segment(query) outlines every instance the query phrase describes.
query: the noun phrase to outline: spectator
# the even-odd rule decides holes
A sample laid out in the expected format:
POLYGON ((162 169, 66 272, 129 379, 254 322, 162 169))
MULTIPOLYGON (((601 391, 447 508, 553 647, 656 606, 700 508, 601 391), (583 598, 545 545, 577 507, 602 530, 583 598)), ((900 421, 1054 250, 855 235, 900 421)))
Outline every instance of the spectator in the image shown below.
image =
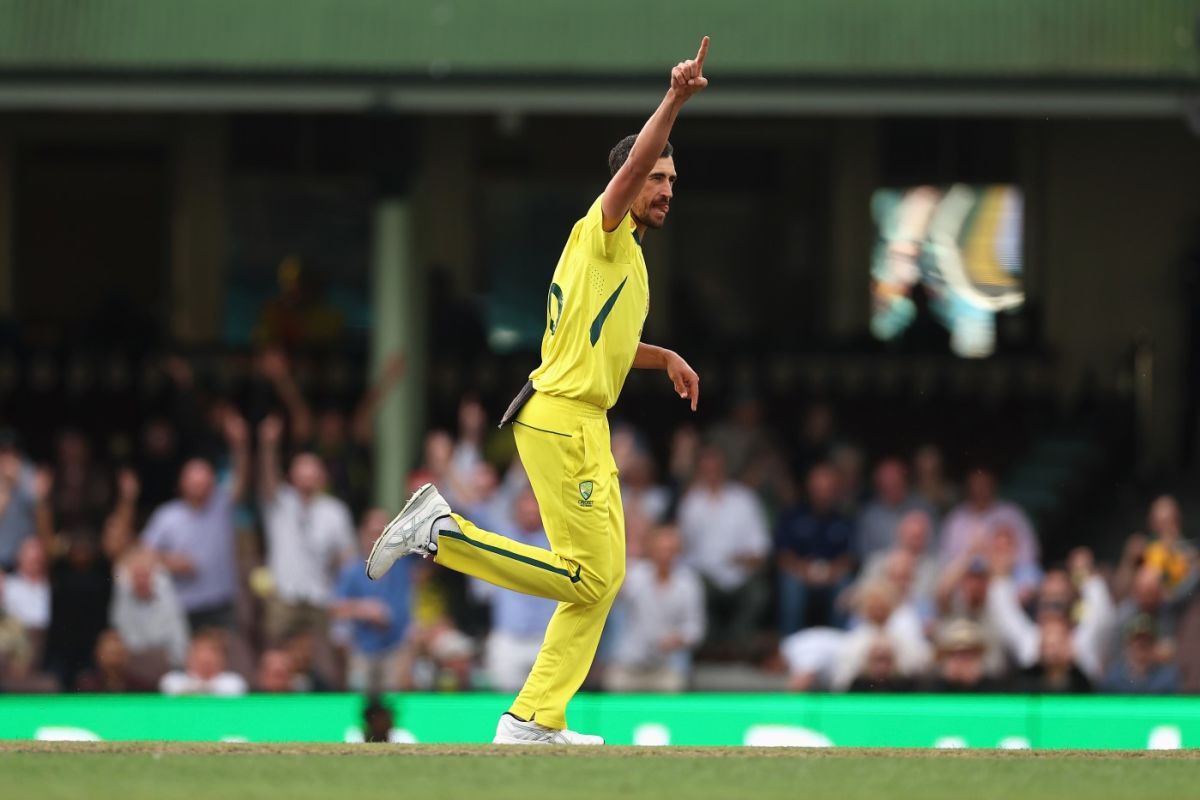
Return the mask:
POLYGON ((138 507, 138 513, 147 516, 158 506, 170 501, 176 489, 175 483, 183 464, 178 431, 169 419, 164 417, 154 417, 147 420, 141 430, 136 470, 141 486, 141 492, 138 507))
POLYGON ((34 651, 26 631, 16 619, 8 615, 0 608, 0 690, 11 691, 14 684, 19 684, 27 678, 34 661, 34 651))
POLYGON ((49 625, 51 609, 51 591, 48 575, 47 555, 44 542, 37 538, 27 538, 21 544, 17 554, 16 571, 8 576, 0 576, 0 608, 19 623, 28 632, 35 632, 42 637, 49 625))
POLYGON ((166 666, 179 667, 184 663, 188 647, 189 634, 186 617, 169 575, 149 550, 137 550, 126 557, 117 570, 110 615, 111 624, 127 647, 139 662, 156 661, 166 666))
POLYGON ((801 423, 799 441, 793 452, 792 465, 796 475, 807 475, 817 464, 831 462, 835 441, 835 423, 832 407, 826 402, 816 402, 805 409, 801 423))
POLYGON ((913 464, 914 485, 915 493, 925 501, 937 516, 945 515, 958 500, 957 490, 945 475, 943 459, 941 450, 936 445, 928 444, 919 448, 914 455, 913 464))
POLYGON ((378 695, 370 695, 363 711, 363 740, 368 743, 389 743, 392 739, 392 732, 394 725, 394 713, 391 707, 385 704, 378 695))
POLYGON ((768 438, 763 428, 763 404, 757 397, 743 390, 735 401, 728 418, 712 427, 708 434, 708 441, 722 451, 729 474, 741 482, 746 482, 748 470, 753 462, 769 450, 768 438))
POLYGON ((1140 615, 1132 619, 1125 631, 1125 647, 1123 656, 1112 665, 1105 676, 1102 686, 1106 691, 1127 694, 1172 694, 1178 692, 1180 677, 1178 667, 1172 663, 1164 663, 1159 660, 1158 626, 1153 618, 1147 615, 1140 615))
POLYGON ((876 637, 870 644, 865 661, 848 690, 857 693, 895 693, 911 691, 915 685, 914 679, 902 675, 896 661, 895 649, 888 637, 882 635, 876 637))
POLYGON ((895 549, 889 552, 880 577, 888 582, 896 591, 898 608, 923 623, 934 618, 933 603, 916 595, 914 590, 917 559, 907 550, 895 549))
POLYGON ((282 480, 279 465, 279 449, 283 431, 283 421, 270 415, 259 426, 259 491, 266 538, 267 562, 274 590, 268 601, 264 629, 268 643, 279 644, 290 630, 309 627, 323 636, 328 627, 328 606, 333 594, 334 581, 341 564, 353 553, 355 546, 354 526, 349 510, 341 500, 324 494, 326 476, 323 464, 315 454, 302 452, 292 458, 287 482, 282 480))
POLYGON ((36 533, 35 516, 38 474, 35 469, 18 450, 16 433, 8 429, 0 429, 0 572, 12 570, 16 564, 18 551, 22 542, 36 533))
POLYGON ((218 631, 203 631, 193 636, 186 661, 186 669, 172 671, 163 676, 159 684, 160 691, 167 695, 198 695, 237 696, 247 693, 246 681, 237 673, 226 671, 226 660, 223 634, 218 631))
MULTIPOLYGON (((1168 494, 1156 499, 1151 505, 1148 515, 1148 527, 1151 532, 1151 539, 1136 533, 1128 539, 1114 579, 1114 591, 1123 600, 1132 591, 1136 591, 1135 579, 1141 567, 1150 567, 1159 578, 1162 586, 1162 602, 1176 614, 1191 596, 1200 577, 1195 547, 1182 537, 1181 513, 1177 501, 1168 494)), ((1167 629, 1174 630, 1174 620, 1167 629)))
POLYGON ((413 587, 411 623, 404 658, 408 662, 404 668, 412 677, 413 687, 420 690, 458 691, 470 687, 473 667, 471 659, 475 651, 474 641, 458 628, 448 612, 450 599, 447 595, 446 586, 436 578, 445 571, 429 560, 414 560, 409 568, 413 587))
POLYGON ((297 679, 291 657, 288 651, 280 649, 268 649, 261 654, 255 684, 256 691, 266 693, 290 693, 297 690, 297 679))
MULTIPOLYGON (((367 578, 361 563, 357 560, 347 561, 338 578, 332 612, 335 619, 349 621, 351 625, 347 686, 354 692, 400 691, 410 688, 411 676, 404 674, 402 654, 409 626, 411 600, 410 559, 402 559, 380 580, 372 581, 367 578)), ((381 509, 371 509, 363 515, 359 530, 360 552, 364 559, 368 556, 378 534, 389 521, 389 514, 381 509)))
POLYGON ((283 643, 283 647, 290 656, 295 675, 294 685, 299 692, 330 692, 336 688, 327 677, 322 667, 318 665, 319 658, 328 653, 320 652, 327 642, 314 629, 302 627, 289 633, 283 643))
POLYGON ((1014 504, 996 498, 996 478, 990 470, 978 467, 968 475, 966 486, 966 499, 949 514, 943 525, 939 550, 942 563, 948 563, 969 551, 985 544, 991 532, 1004 525, 1011 529, 1017 541, 1016 565, 1037 565, 1039 546, 1032 525, 1022 510, 1014 504))
MULTIPOLYGON (((491 602, 492 623, 484 651, 485 669, 493 687, 502 692, 515 692, 521 689, 535 662, 548 624, 557 606, 555 601, 503 589, 474 579, 472 585, 476 595, 491 602)), ((518 495, 513 508, 512 520, 488 527, 512 532, 511 536, 517 541, 534 546, 549 549, 549 542, 543 529, 538 504, 531 489, 527 487, 518 495)))
POLYGON ((912 583, 909 596, 926 618, 932 613, 932 605, 938 582, 938 565, 930 550, 932 535, 932 520, 926 512, 917 510, 903 516, 898 525, 895 545, 891 550, 877 553, 870 557, 864 566, 859 579, 860 583, 865 585, 885 577, 888 562, 897 553, 906 553, 912 562, 912 583))
POLYGON ((238 569, 235 548, 234 506, 242 497, 248 477, 249 455, 246 422, 239 416, 230 413, 225 419, 225 435, 232 455, 233 471, 230 478, 218 485, 212 464, 196 457, 185 463, 180 476, 180 497, 155 510, 142 534, 142 543, 157 554, 161 562, 172 575, 179 598, 187 613, 190 630, 196 631, 209 627, 233 629, 236 623, 235 605, 238 569))
POLYGON ((946 567, 940 579, 936 597, 936 603, 942 629, 955 620, 966 620, 975 624, 973 631, 983 643, 985 668, 988 674, 994 676, 1002 674, 1006 670, 1007 662, 1001 625, 997 619, 995 605, 988 602, 991 593, 991 566, 982 556, 969 553, 953 561, 946 567))
POLYGON ((751 634, 756 630, 768 597, 761 571, 770 543, 764 516, 757 499, 749 489, 727 479, 722 451, 708 445, 700 454, 695 482, 684 497, 679 511, 679 522, 690 564, 705 581, 709 642, 732 655, 745 655, 751 634))
POLYGON ((1000 521, 991 532, 986 545, 987 557, 994 571, 1002 564, 1003 572, 1012 580, 1022 606, 1027 605, 1037 593, 1043 579, 1043 572, 1038 564, 1019 559, 1017 534, 1008 521, 1000 521))
POLYGON ((1009 687, 1003 680, 988 673, 985 654, 988 648, 984 632, 978 623, 968 619, 955 619, 944 624, 937 633, 937 673, 923 688, 928 691, 960 693, 964 692, 993 693, 1006 691, 1009 687))
POLYGON ((910 492, 907 468, 903 462, 896 458, 886 458, 877 465, 874 476, 875 495, 864 507, 858 519, 857 529, 859 557, 865 561, 873 554, 885 551, 894 546, 900 521, 907 514, 913 511, 923 511, 932 518, 933 511, 923 498, 910 492))
POLYGON ((1036 605, 1036 624, 1024 613, 1011 572, 1011 560, 1007 565, 995 563, 988 599, 988 615, 998 630, 1012 659, 1022 668, 1030 668, 1038 661, 1041 646, 1040 637, 1048 622, 1063 622, 1070 630, 1072 656, 1075 664, 1092 681, 1099 680, 1103 673, 1107 644, 1114 624, 1114 611, 1105 581, 1095 572, 1090 551, 1078 547, 1071 555, 1070 572, 1062 568, 1050 570, 1046 575, 1039 590, 1036 605))
POLYGON ((655 484, 654 463, 650 455, 635 444, 629 453, 625 464, 619 465, 622 501, 625 514, 627 557, 631 559, 644 557, 646 541, 654 527, 666 520, 671 503, 670 491, 666 487, 655 484))
POLYGON ((325 464, 333 494, 349 503, 353 509, 365 509, 370 490, 370 446, 374 429, 374 419, 380 403, 401 379, 405 371, 404 355, 394 354, 386 360, 377 381, 362 397, 350 418, 337 406, 328 406, 314 414, 295 381, 284 353, 277 349, 267 349, 259 356, 259 371, 272 385, 276 394, 287 408, 293 441, 303 450, 316 454, 325 464))
POLYGON ((670 445, 668 467, 668 482, 674 500, 668 514, 674 515, 681 500, 687 489, 694 481, 701 445, 700 434, 694 426, 686 424, 677 428, 672 435, 670 445))
POLYGON ((458 437, 453 450, 452 461, 453 468, 456 474, 462 476, 472 475, 480 464, 484 463, 483 457, 484 437, 486 426, 486 412, 482 404, 471 394, 460 400, 458 418, 458 437))
POLYGON ((58 433, 56 445, 56 459, 53 472, 55 477, 51 499, 55 522, 63 528, 98 530, 111 506, 113 497, 111 483, 104 469, 95 463, 92 457, 91 446, 84 434, 78 430, 67 428, 58 433))
POLYGON ((1022 671, 1020 683, 1022 691, 1035 694, 1075 694, 1092 692, 1092 684, 1076 663, 1070 625, 1064 617, 1049 617, 1039 625, 1039 641, 1040 649, 1038 661, 1022 671))
POLYGON ((69 532, 58 539, 48 539, 50 548, 60 554, 52 560, 50 571, 51 600, 50 623, 46 633, 45 659, 47 667, 63 687, 74 686, 79 673, 91 664, 97 638, 108 626, 108 611, 111 597, 112 565, 109 555, 97 545, 97 536, 87 528, 69 532))
POLYGON ((847 635, 845 631, 831 628, 808 628, 786 637, 780 642, 779 653, 788 670, 788 688, 792 691, 804 692, 830 688, 842 648, 847 635))
POLYGON ((424 439, 422 463, 409 477, 409 484, 418 486, 427 482, 436 484, 444 498, 455 507, 469 506, 475 501, 471 485, 473 475, 460 475, 455 468, 454 456, 455 442, 447 431, 438 429, 428 432, 424 439))
MULTIPOLYGON (((1156 567, 1145 565, 1136 570, 1130 593, 1117 607, 1115 628, 1119 631, 1127 631, 1134 619, 1140 616, 1147 616, 1155 621, 1161 658, 1170 658, 1176 651, 1176 633, 1181 611, 1180 604, 1168 602, 1162 573, 1156 567)), ((1108 660, 1118 660, 1125 643, 1116 638, 1112 643, 1108 660)))
POLYGON ((155 683, 147 680, 131 669, 129 653, 119 633, 112 629, 106 629, 97 637, 94 660, 95 666, 80 674, 75 685, 75 690, 82 693, 146 693, 155 691, 155 683))
POLYGON ((622 622, 615 645, 613 662, 606 673, 606 689, 617 692, 680 692, 685 689, 690 675, 692 651, 702 642, 705 627, 703 583, 690 568, 679 563, 681 541, 677 528, 668 524, 655 528, 647 544, 647 559, 631 563, 618 599, 622 622))
POLYGON ((105 521, 102 539, 105 551, 111 561, 116 562, 137 546, 137 527, 138 503, 141 491, 141 483, 137 474, 132 468, 123 468, 117 474, 117 502, 105 521))
POLYGON ((845 626, 844 615, 839 613, 835 601, 838 595, 850 582, 853 565, 853 525, 839 510, 840 503, 837 472, 828 464, 819 464, 810 471, 807 480, 807 501, 785 514, 778 526, 775 542, 779 572, 779 618, 781 634, 788 635, 803 627, 818 625, 845 626))
POLYGON ((831 681, 833 690, 844 691, 863 670, 872 643, 882 635, 891 643, 899 673, 906 677, 918 676, 930 662, 930 649, 925 639, 920 619, 912 608, 901 603, 898 591, 888 581, 865 586, 858 598, 859 619, 842 641, 831 681))

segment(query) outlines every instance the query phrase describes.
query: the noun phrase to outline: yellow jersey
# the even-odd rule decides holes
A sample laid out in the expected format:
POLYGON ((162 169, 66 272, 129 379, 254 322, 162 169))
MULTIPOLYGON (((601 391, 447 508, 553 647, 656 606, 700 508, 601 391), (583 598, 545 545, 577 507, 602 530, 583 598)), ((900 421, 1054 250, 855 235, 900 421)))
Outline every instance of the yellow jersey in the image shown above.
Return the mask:
POLYGON ((650 304, 647 270, 632 215, 628 214, 612 233, 604 231, 601 198, 597 198, 584 218, 576 223, 558 261, 547 297, 547 321, 541 347, 541 364, 529 375, 535 389, 544 394, 584 401, 608 410, 615 404, 634 359, 650 304))

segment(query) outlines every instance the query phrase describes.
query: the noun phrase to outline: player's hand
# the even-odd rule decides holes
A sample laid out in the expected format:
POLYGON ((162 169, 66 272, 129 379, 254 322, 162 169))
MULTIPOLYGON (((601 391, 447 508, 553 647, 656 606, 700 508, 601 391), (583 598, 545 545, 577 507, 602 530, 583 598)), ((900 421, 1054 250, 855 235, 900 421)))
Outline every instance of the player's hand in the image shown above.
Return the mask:
POLYGON ((679 354, 671 353, 668 357, 666 370, 677 394, 683 399, 689 399, 692 412, 697 410, 699 396, 699 376, 679 354))
POLYGON ((685 101, 708 86, 708 80, 703 74, 703 67, 709 46, 709 36, 703 38, 695 58, 680 62, 671 70, 671 89, 681 101, 685 101))

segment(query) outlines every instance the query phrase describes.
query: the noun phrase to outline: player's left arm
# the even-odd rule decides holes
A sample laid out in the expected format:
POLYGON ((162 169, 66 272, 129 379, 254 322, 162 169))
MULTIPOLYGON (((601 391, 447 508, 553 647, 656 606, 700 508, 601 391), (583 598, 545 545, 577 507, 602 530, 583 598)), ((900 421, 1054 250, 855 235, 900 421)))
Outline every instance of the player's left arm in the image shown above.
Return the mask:
POLYGON ((699 396, 699 376, 681 356, 668 349, 644 343, 639 343, 633 364, 633 368, 665 370, 673 384, 676 392, 681 398, 690 400, 691 410, 696 412, 699 396))

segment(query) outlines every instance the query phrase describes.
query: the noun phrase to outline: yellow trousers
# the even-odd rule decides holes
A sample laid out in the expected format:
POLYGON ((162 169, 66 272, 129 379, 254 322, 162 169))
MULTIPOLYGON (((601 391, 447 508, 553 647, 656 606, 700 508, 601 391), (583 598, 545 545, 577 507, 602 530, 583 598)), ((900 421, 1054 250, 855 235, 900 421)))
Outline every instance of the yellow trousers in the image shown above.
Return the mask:
POLYGON ((439 531, 437 563, 505 588, 559 601, 533 669, 511 709, 513 714, 553 728, 566 728, 566 706, 588 674, 607 616, 625 575, 624 517, 605 411, 595 405, 535 393, 513 423, 517 449, 536 496, 551 549, 537 548, 479 528, 458 514, 453 515, 461 531, 439 531))

